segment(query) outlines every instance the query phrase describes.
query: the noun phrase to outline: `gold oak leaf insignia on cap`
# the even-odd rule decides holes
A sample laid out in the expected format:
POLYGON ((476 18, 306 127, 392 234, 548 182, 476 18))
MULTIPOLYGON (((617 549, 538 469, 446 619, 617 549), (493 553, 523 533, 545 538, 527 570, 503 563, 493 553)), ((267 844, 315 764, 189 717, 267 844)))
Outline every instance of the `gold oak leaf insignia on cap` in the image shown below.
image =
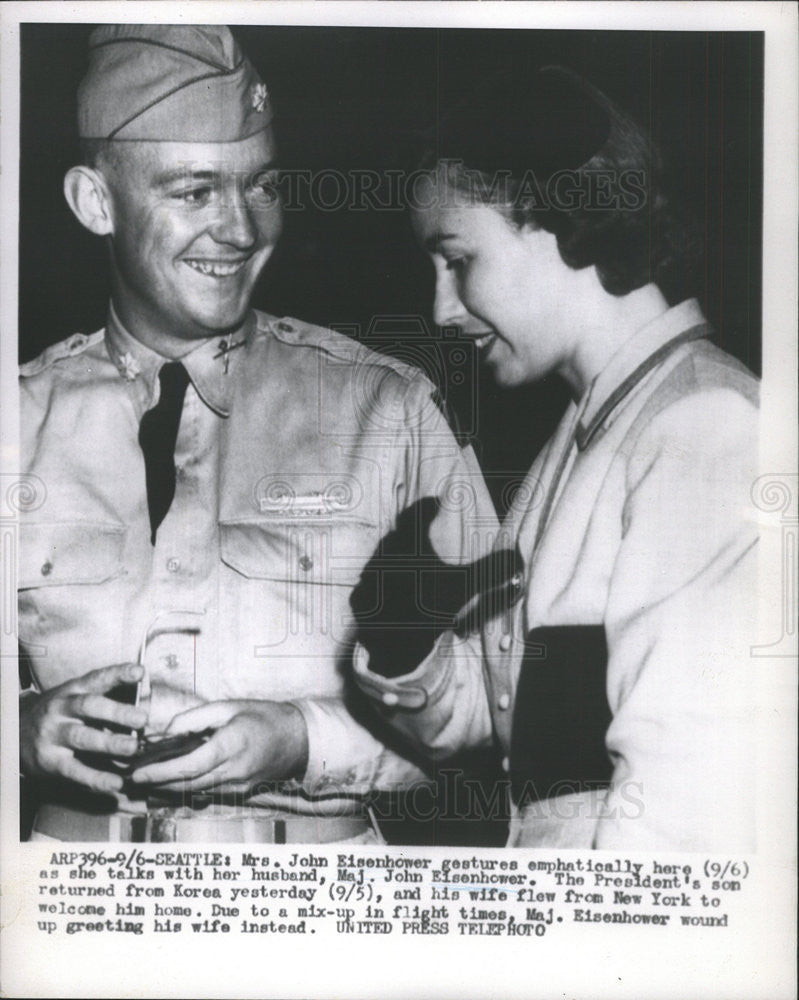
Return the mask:
POLYGON ((251 94, 252 106, 259 113, 263 111, 268 97, 268 91, 266 86, 262 81, 253 86, 251 94))

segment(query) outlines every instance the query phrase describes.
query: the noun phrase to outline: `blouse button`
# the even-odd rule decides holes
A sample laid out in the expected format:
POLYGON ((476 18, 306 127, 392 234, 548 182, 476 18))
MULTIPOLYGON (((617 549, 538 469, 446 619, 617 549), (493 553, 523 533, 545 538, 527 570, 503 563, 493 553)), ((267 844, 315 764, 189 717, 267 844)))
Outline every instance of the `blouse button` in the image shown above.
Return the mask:
POLYGON ((382 693, 382 701, 385 706, 390 707, 396 706, 399 702, 399 697, 397 693, 389 691, 382 693))
POLYGON ((501 764, 502 770, 506 773, 510 771, 510 762, 507 756, 503 758, 501 764))
POLYGON ((299 560, 299 564, 301 569, 306 572, 310 571, 313 567, 313 559, 307 555, 303 555, 299 560))
POLYGON ((499 698, 497 703, 500 710, 507 710, 510 705, 510 696, 507 692, 502 694, 499 698))
POLYGON ((48 560, 42 565, 41 569, 41 573, 43 576, 47 576, 51 573, 53 568, 52 563, 48 560))
POLYGON ((510 633, 504 633, 500 638, 498 643, 500 651, 506 652, 510 649, 512 642, 512 637, 510 633))
POLYGON ((173 574, 178 572, 180 568, 180 561, 176 558, 172 558, 168 559, 167 564, 167 570, 173 574))

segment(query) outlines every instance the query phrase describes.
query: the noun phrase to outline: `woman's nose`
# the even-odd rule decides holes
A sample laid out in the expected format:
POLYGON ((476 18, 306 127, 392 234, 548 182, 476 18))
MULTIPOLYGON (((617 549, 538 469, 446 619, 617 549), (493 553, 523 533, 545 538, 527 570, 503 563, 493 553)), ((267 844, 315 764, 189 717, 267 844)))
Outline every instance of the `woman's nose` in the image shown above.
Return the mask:
POLYGON ((463 305, 458 294, 454 278, 450 272, 442 269, 437 273, 433 309, 433 316, 435 323, 439 326, 461 325, 468 312, 463 305))

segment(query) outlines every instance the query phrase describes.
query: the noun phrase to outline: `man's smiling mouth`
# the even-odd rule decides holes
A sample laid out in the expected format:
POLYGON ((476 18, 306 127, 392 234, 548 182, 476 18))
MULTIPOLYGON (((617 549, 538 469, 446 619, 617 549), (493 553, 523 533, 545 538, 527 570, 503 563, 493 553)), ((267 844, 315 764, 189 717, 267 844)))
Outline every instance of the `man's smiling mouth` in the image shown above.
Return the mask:
POLYGON ((215 261, 200 259, 185 259, 184 263, 199 273, 207 276, 220 277, 229 277, 239 272, 244 266, 249 258, 246 258, 234 261, 215 261))

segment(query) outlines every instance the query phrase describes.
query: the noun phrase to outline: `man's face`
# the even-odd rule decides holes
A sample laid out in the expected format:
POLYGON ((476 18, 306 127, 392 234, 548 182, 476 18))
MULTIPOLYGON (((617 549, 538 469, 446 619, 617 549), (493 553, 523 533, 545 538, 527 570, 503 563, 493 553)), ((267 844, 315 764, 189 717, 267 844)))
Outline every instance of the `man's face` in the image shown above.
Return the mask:
POLYGON ((104 171, 110 192, 113 229, 111 240, 113 299, 121 320, 134 336, 163 353, 177 354, 181 343, 232 331, 243 323, 257 278, 273 250, 282 228, 273 133, 270 127, 240 142, 215 144, 159 142, 133 142, 125 145, 110 168, 104 171))

